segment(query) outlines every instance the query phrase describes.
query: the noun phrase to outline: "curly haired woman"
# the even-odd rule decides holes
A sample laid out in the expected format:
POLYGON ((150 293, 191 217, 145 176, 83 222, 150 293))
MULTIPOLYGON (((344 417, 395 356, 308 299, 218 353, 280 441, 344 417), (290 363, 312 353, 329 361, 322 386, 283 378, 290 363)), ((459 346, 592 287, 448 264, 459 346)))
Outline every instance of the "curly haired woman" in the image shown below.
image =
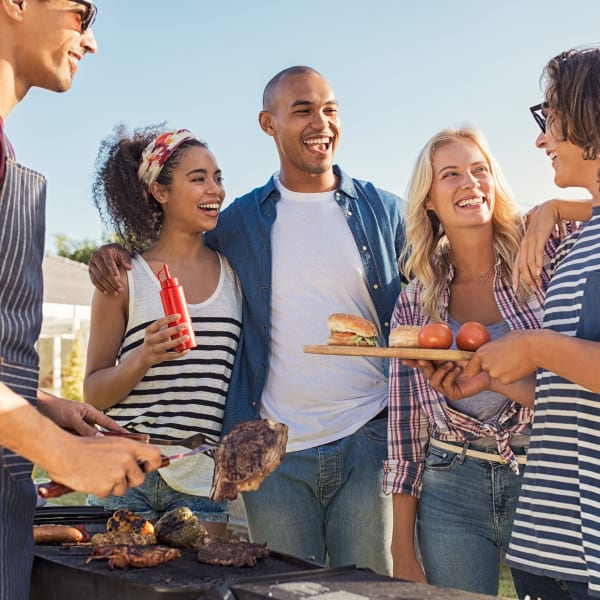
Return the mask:
MULTIPOLYGON (((206 144, 188 130, 168 131, 150 127, 129 135, 120 128, 100 146, 93 192, 95 204, 128 250, 137 253, 123 283, 126 294, 112 295, 94 293, 84 389, 86 401, 109 414, 115 421, 131 430, 173 440, 183 439, 191 432, 202 432, 215 441, 220 435, 224 405, 241 328, 241 294, 236 276, 225 258, 204 245, 203 233, 215 227, 225 195, 221 170, 206 144), (187 336, 182 336, 183 325, 172 325, 174 318, 163 313, 158 272, 165 264, 185 289, 198 346, 190 350, 175 350, 187 336)), ((143 485, 131 490, 124 497, 89 498, 88 502, 110 509, 127 508, 150 520, 181 505, 189 507, 211 533, 225 533, 228 503, 208 500, 213 470, 211 458, 199 455, 182 459, 148 476, 143 485)), ((185 450, 178 446, 172 446, 171 453, 185 450)))

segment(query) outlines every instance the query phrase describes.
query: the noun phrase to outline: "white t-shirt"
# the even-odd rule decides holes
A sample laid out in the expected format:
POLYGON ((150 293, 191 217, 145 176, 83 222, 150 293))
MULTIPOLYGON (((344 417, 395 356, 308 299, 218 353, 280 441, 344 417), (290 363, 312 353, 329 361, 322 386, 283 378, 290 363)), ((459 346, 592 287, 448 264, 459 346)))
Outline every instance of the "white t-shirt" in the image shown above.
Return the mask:
POLYGON ((387 405, 388 388, 382 359, 309 354, 303 353, 303 345, 325 344, 328 336, 327 319, 332 312, 358 313, 378 325, 377 314, 367 288, 363 264, 343 211, 335 199, 335 192, 315 193, 297 193, 286 189, 275 179, 282 198, 277 205, 277 217, 272 229, 272 249, 271 352, 269 373, 262 397, 261 415, 289 425, 287 451, 295 451, 327 443, 350 435, 387 405))

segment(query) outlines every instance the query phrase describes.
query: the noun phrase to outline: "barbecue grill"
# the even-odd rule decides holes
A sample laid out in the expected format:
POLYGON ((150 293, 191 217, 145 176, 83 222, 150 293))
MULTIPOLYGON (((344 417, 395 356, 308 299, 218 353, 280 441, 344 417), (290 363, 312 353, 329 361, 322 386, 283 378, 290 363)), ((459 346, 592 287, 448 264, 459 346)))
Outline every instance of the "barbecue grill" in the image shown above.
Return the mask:
MULTIPOLYGON (((259 560, 255 566, 238 568, 198 563, 195 550, 182 549, 182 556, 163 565, 141 569, 109 570, 106 560, 95 560, 85 564, 90 551, 90 546, 66 545, 36 545, 30 600, 305 600, 309 597, 331 597, 370 600, 408 599, 413 600, 484 600, 492 597, 420 584, 414 584, 378 575, 368 569, 359 569, 352 565, 336 568, 326 568, 318 563, 272 550, 270 556, 259 560)), ((106 530, 106 522, 113 513, 104 511, 98 507, 66 507, 46 506, 37 509, 35 524, 83 524, 91 534, 106 530)))
MULTIPOLYGON (((139 569, 109 570, 106 560, 95 560, 85 564, 90 551, 89 546, 75 545, 36 545, 30 600, 155 600, 198 600, 211 588, 226 589, 233 583, 258 576, 273 575, 324 569, 321 564, 273 551, 269 557, 259 560, 255 566, 237 568, 198 563, 195 550, 182 549, 182 557, 156 567, 139 569)), ((106 530, 106 522, 113 513, 104 511, 99 507, 57 507, 45 506, 37 510, 35 524, 83 524, 91 534, 106 530)))

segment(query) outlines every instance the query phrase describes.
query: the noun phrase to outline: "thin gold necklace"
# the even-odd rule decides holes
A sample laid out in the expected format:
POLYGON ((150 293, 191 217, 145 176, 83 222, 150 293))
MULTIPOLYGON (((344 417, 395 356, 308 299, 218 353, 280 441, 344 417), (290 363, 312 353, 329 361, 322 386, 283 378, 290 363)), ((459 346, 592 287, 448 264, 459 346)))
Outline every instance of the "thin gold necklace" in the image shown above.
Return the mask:
MULTIPOLYGON (((489 279, 495 265, 494 263, 489 266, 487 270, 478 273, 478 274, 474 275, 472 281, 476 281, 480 283, 486 283, 489 279)), ((462 275, 456 268, 455 272, 457 276, 462 275)))
POLYGON ((480 272, 477 276, 477 280, 478 278, 479 282, 484 283, 488 281, 491 273, 494 266, 494 264, 491 264, 486 271, 482 272, 480 272))

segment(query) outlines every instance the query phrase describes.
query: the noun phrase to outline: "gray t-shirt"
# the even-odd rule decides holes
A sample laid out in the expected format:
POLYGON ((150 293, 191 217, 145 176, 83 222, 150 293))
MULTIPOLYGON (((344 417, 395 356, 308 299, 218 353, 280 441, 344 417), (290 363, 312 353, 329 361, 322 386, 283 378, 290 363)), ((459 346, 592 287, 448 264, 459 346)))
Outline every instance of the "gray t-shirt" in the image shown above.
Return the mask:
MULTIPOLYGON (((448 404, 453 408, 470 416, 478 419, 483 422, 491 423, 495 423, 498 417, 507 401, 506 397, 495 392, 488 391, 484 391, 473 396, 454 402, 448 400, 448 404)), ((486 327, 490 333, 492 340, 497 338, 509 332, 510 328, 507 321, 503 320, 499 322, 486 327)), ((456 348, 456 336, 461 324, 456 321, 449 315, 448 318, 448 323, 453 332, 454 340, 452 348, 456 348)))

